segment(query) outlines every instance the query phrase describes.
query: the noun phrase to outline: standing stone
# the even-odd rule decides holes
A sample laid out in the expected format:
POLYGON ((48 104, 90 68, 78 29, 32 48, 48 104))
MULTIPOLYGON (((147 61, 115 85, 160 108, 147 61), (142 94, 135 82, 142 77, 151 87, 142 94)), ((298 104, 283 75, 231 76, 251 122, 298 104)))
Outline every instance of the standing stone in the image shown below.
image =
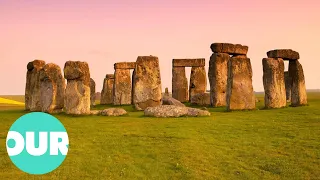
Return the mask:
POLYGON ((61 69, 58 65, 51 63, 44 65, 44 67, 40 71, 40 88, 41 94, 40 98, 42 110, 42 112, 53 113, 62 112, 64 106, 65 84, 65 80, 62 75, 61 70, 61 69))
POLYGON ((95 105, 95 101, 96 99, 95 95, 96 91, 96 86, 95 82, 91 77, 90 80, 90 105, 93 106, 95 105))
POLYGON ((165 94, 163 95, 167 96, 170 96, 168 88, 166 86, 165 90, 165 94))
POLYGON ((204 93, 206 92, 207 83, 205 67, 192 67, 191 72, 190 78, 189 95, 189 99, 191 100, 194 95, 204 93))
POLYGON ((291 89, 292 81, 289 75, 289 72, 287 71, 284 72, 285 82, 286 94, 286 98, 287 102, 291 102, 291 89))
POLYGON ((101 95, 100 104, 112 104, 113 102, 113 96, 114 92, 113 94, 114 84, 114 75, 112 74, 107 74, 104 80, 103 89, 102 88, 101 95))
POLYGON ((64 76, 66 80, 67 78, 67 84, 65 94, 65 110, 67 114, 72 114, 76 115, 85 114, 90 114, 90 73, 88 64, 86 62, 74 61, 68 61, 65 63, 64 70, 64 76))
POLYGON ((227 89, 228 69, 228 62, 230 58, 229 54, 223 53, 213 53, 211 57, 210 56, 209 69, 209 74, 208 72, 210 87, 210 100, 211 104, 213 107, 226 106, 226 95, 227 89))
POLYGON ((189 101, 189 97, 188 80, 186 76, 185 69, 185 67, 173 67, 172 74, 172 97, 181 102, 187 102, 189 101))
POLYGON ((281 108, 286 106, 286 92, 285 88, 284 71, 284 63, 283 59, 279 58, 263 58, 262 62, 263 66, 263 81, 265 93, 265 107, 268 108, 281 108))
POLYGON ((237 57, 231 57, 228 63, 228 70, 227 93, 227 109, 228 111, 232 110, 236 110, 255 109, 255 97, 252 84, 252 70, 251 63, 249 58, 237 57))
POLYGON ((299 61, 297 60, 293 60, 289 62, 289 75, 292 81, 291 91, 291 106, 300 106, 307 105, 307 96, 305 82, 304 74, 303 69, 299 61))
POLYGON ((116 105, 124 105, 131 104, 132 102, 132 86, 130 69, 115 69, 114 84, 114 95, 113 104, 116 105))
POLYGON ((26 82, 25 95, 25 108, 26 110, 35 111, 42 111, 40 99, 41 94, 40 89, 40 71, 43 67, 45 65, 45 61, 39 60, 35 60, 33 61, 28 63, 27 68, 26 82))
POLYGON ((133 101, 136 109, 139 110, 143 110, 147 108, 147 107, 151 107, 158 106, 162 104, 162 95, 161 80, 159 62, 158 57, 152 56, 140 56, 137 58, 134 80, 134 90, 133 101))

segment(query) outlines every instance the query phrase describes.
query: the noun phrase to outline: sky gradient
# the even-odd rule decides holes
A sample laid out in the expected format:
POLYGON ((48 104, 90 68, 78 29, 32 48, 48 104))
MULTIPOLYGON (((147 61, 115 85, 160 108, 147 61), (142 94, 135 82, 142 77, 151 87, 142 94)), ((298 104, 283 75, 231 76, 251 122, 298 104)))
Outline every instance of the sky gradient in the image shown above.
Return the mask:
MULTIPOLYGON (((249 0, 238 1, 234 0, 183 0, 163 0, 159 1, 135 0, 70 0, 66 1, 62 0, 51 1, 39 0, 0 0, 0 79, 1 85, 0 94, 5 95, 24 94, 26 77, 26 66, 28 62, 38 58, 50 63, 56 63, 63 69, 64 63, 69 60, 85 61, 89 63, 91 76, 96 82, 96 91, 101 91, 105 75, 114 73, 113 64, 117 62, 136 61, 137 56, 154 55, 159 57, 162 82, 162 88, 168 87, 171 91, 172 65, 172 58, 205 58, 207 71, 211 54, 210 45, 215 42, 225 42, 245 45, 249 46, 248 56, 251 60, 253 71, 253 85, 255 91, 263 91, 262 73, 262 58, 266 57, 266 52, 273 49, 292 49, 300 52, 300 61, 303 66, 308 90, 320 88, 319 56, 320 50, 319 44, 320 40, 320 1, 314 0, 281 0, 263 0, 259 1, 249 0)), ((190 68, 188 68, 186 77, 190 76, 190 68)))

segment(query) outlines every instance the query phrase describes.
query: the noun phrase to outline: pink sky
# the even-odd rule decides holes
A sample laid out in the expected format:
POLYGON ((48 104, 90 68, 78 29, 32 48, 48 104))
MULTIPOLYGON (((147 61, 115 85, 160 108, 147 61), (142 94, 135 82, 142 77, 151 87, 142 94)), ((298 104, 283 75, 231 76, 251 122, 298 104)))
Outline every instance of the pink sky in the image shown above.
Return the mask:
POLYGON ((76 0, 58 0, 54 1, 34 0, 0 0, 0 79, 1 85, 0 94, 24 94, 27 63, 35 59, 40 59, 63 66, 66 61, 71 60, 87 61, 89 63, 91 76, 97 83, 97 91, 101 91, 104 75, 114 73, 113 64, 122 61, 135 61, 138 55, 154 55, 159 57, 163 89, 168 86, 171 91, 172 66, 172 58, 205 58, 207 67, 211 53, 210 44, 216 42, 226 42, 243 44, 249 46, 248 56, 251 60, 253 68, 253 83, 255 91, 263 91, 262 76, 262 58, 266 57, 266 52, 272 49, 287 48, 299 51, 305 74, 307 89, 313 89, 320 88, 319 58, 320 48, 318 44, 320 40, 320 1, 314 0, 299 1, 295 0, 275 0, 261 1, 245 0, 241 1, 231 0, 163 0, 159 1, 125 0, 76 0))

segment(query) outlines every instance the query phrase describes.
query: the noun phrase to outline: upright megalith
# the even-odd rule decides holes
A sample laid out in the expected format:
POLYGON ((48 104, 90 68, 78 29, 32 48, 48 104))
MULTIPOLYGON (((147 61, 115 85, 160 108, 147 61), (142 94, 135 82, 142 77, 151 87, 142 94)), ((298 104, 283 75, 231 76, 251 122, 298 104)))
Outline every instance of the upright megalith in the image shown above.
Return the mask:
POLYGON ((284 70, 284 63, 283 59, 279 58, 263 58, 262 62, 263 66, 263 82, 265 93, 265 107, 268 108, 281 108, 286 106, 286 91, 285 87, 284 70))
POLYGON ((167 86, 165 89, 165 91, 164 95, 166 96, 170 96, 169 90, 167 86))
POLYGON ((205 92, 206 86, 207 84, 206 75, 203 76, 203 71, 205 74, 205 59, 203 58, 198 58, 196 59, 173 59, 172 64, 172 97, 180 101, 181 102, 187 102, 189 101, 191 96, 195 94, 205 92), (190 84, 188 88, 188 81, 185 72, 185 67, 192 67, 192 69, 190 77, 190 84), (204 91, 201 90, 204 88, 204 91))
POLYGON ((227 104, 226 95, 227 97, 227 90, 228 68, 228 64, 231 55, 234 57, 239 57, 246 58, 246 57, 248 50, 248 46, 243 45, 239 44, 223 43, 212 43, 210 47, 213 53, 210 58, 209 65, 209 70, 208 74, 210 86, 210 98, 211 106, 216 107, 222 106, 226 106, 227 104))
POLYGON ((211 104, 213 107, 226 106, 226 98, 227 88, 228 68, 228 62, 230 58, 230 55, 226 53, 213 53, 211 57, 210 56, 209 66, 209 70, 208 74, 210 86, 210 100, 211 104))
POLYGON ((289 71, 285 71, 284 73, 285 81, 286 97, 287 102, 290 102, 291 100, 291 89, 292 81, 290 76, 289 75, 289 71))
POLYGON ((68 61, 65 63, 64 70, 64 76, 66 80, 67 78, 67 84, 65 92, 65 110, 67 114, 72 114, 76 115, 85 114, 90 114, 90 75, 89 66, 86 62, 74 61, 68 61))
POLYGON ((134 105, 137 110, 143 110, 147 108, 147 107, 151 107, 158 106, 162 104, 162 93, 161 80, 159 62, 158 57, 154 56, 139 56, 137 59, 136 63, 136 67, 133 79, 134 84, 133 86, 134 90, 133 101, 134 105))
POLYGON ((130 70, 135 68, 135 63, 133 62, 122 62, 118 63, 115 63, 114 68, 115 68, 114 79, 114 89, 113 104, 116 105, 124 105, 131 104, 132 102, 132 83, 130 70))
POLYGON ((189 100, 188 80, 187 77, 186 78, 185 67, 173 67, 172 72, 172 97, 176 99, 181 102, 188 102, 189 100))
POLYGON ((114 83, 114 74, 107 74, 104 80, 103 87, 102 92, 101 90, 101 95, 100 104, 113 104, 113 91, 114 87, 113 89, 114 83))
POLYGON ((286 84, 287 100, 291 99, 291 106, 302 106, 307 104, 307 97, 304 74, 302 66, 299 61, 300 56, 299 53, 291 49, 274 49, 276 50, 271 50, 267 52, 268 59, 269 58, 281 58, 285 60, 289 61, 289 73, 286 80, 286 84))
POLYGON ((289 62, 289 75, 291 79, 292 84, 291 85, 291 106, 302 106, 307 105, 307 96, 305 83, 305 79, 303 70, 302 66, 298 60, 293 60, 289 62))
POLYGON ((191 72, 190 78, 189 95, 189 99, 191 100, 194 95, 204 93, 206 92, 207 83, 205 67, 192 67, 191 72))
POLYGON ((91 78, 90 79, 90 105, 93 106, 95 105, 95 101, 96 99, 95 95, 96 91, 96 85, 95 81, 91 78))
POLYGON ((228 69, 227 92, 227 110, 246 110, 255 109, 255 97, 253 89, 252 80, 252 70, 251 63, 249 58, 241 57, 231 57, 228 63, 228 69))
POLYGON ((26 85, 25 90, 25 109, 29 111, 42 111, 40 98, 41 97, 40 84, 40 71, 43 67, 45 65, 45 61, 41 60, 36 60, 29 62, 27 65, 26 85))
POLYGON ((42 112, 53 113, 63 112, 62 111, 64 107, 65 83, 65 79, 63 77, 61 72, 61 68, 57 65, 52 63, 49 63, 44 66, 40 71, 40 87, 41 97, 40 95, 41 108, 42 112))

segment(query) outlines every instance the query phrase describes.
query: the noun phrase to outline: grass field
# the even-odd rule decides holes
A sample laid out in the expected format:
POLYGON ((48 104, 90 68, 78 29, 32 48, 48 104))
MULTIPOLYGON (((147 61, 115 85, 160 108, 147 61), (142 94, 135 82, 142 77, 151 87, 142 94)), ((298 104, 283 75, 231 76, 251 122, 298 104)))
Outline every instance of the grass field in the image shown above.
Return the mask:
MULTIPOLYGON (((66 159, 58 169, 44 176, 32 176, 19 171, 11 162, 6 152, 5 141, 7 133, 12 123, 18 118, 25 113, 22 106, 6 111, 4 106, 0 107, 0 179, 202 179, 287 179, 291 180, 298 179, 320 179, 320 93, 308 93, 309 106, 294 108, 290 107, 282 109, 263 110, 263 101, 258 103, 260 110, 235 112, 225 112, 225 108, 208 108, 212 113, 212 117, 194 118, 170 118, 166 119, 143 117, 143 113, 134 111, 129 105, 124 108, 129 111, 129 115, 120 117, 83 116, 77 117, 61 114, 55 115, 65 126, 68 132, 70 143, 69 153, 66 159)), ((95 109, 102 109, 108 107, 98 105, 95 109)))

